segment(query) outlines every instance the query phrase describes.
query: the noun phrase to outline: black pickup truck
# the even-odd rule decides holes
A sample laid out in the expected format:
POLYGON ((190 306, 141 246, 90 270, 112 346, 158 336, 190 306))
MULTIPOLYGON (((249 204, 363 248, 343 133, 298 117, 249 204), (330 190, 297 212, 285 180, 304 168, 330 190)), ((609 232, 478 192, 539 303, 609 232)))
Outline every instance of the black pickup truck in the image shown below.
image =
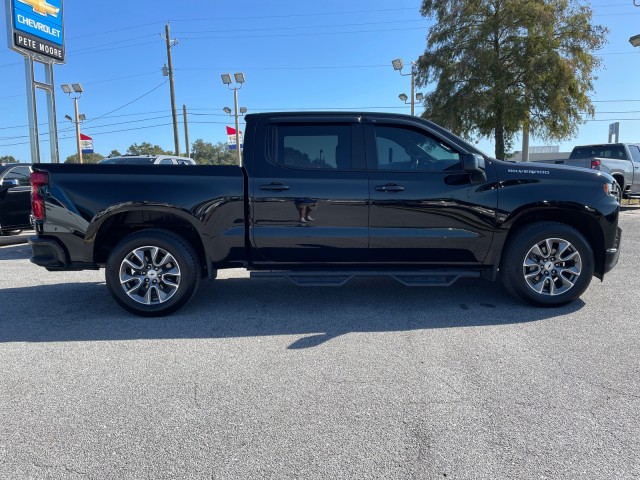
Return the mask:
POLYGON ((139 315, 150 316, 172 313, 190 300, 202 278, 214 278, 219 268, 246 267, 253 276, 285 276, 301 285, 340 285, 355 276, 390 276, 408 285, 448 285, 461 277, 482 277, 494 280, 500 276, 509 292, 522 299, 543 306, 561 305, 580 297, 594 276, 601 278, 618 262, 621 234, 618 223, 619 208, 611 176, 600 172, 553 165, 521 165, 490 159, 472 146, 433 123, 418 118, 390 113, 279 113, 246 115, 244 166, 168 166, 39 164, 32 167, 32 208, 37 236, 31 238, 32 262, 49 270, 106 269, 106 284, 118 304, 139 315))

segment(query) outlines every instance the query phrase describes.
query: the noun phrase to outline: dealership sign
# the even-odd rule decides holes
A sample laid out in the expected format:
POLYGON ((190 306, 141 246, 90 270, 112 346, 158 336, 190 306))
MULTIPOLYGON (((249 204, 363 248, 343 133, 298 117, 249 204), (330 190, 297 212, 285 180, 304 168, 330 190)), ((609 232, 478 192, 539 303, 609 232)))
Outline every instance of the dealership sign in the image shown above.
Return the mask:
POLYGON ((63 9, 62 0, 6 0, 7 8, 8 47, 25 55, 41 57, 42 61, 53 63, 65 63, 64 33, 63 22, 63 9))

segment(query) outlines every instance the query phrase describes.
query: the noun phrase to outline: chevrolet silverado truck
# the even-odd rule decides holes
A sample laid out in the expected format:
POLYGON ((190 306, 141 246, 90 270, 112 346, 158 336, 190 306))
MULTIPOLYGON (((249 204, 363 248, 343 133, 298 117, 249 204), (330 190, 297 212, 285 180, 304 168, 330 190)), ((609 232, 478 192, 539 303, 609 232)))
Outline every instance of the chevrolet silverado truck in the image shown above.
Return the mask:
POLYGON ((585 291, 593 276, 601 279, 618 261, 621 237, 618 225, 619 208, 612 177, 602 172, 551 165, 520 165, 492 159, 441 127, 420 118, 390 114, 364 113, 296 113, 247 114, 243 166, 170 166, 37 164, 31 169, 32 206, 36 235, 30 239, 32 262, 51 271, 105 268, 106 284, 115 301, 128 311, 144 316, 166 315, 185 305, 195 293, 202 278, 214 279, 219 269, 245 267, 252 277, 286 277, 300 285, 340 285, 353 277, 389 276, 407 285, 446 286, 463 277, 501 278, 507 290, 520 299, 542 306, 558 306, 573 301, 585 291))
POLYGON ((616 181, 620 198, 640 198, 640 145, 629 143, 610 143, 608 144, 600 144, 577 146, 572 150, 569 159, 547 160, 540 160, 535 163, 552 163, 592 169, 609 173, 616 181))

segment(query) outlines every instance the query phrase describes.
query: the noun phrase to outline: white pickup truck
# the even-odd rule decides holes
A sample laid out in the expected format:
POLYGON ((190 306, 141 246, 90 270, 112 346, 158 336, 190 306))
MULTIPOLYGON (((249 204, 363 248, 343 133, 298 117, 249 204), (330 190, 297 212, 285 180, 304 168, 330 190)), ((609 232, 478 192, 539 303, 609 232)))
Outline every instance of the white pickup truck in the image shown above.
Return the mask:
POLYGON ((603 171, 613 176, 619 186, 621 198, 640 198, 640 144, 626 143, 610 143, 579 146, 574 147, 569 159, 541 160, 535 163, 549 163, 593 169, 603 171))

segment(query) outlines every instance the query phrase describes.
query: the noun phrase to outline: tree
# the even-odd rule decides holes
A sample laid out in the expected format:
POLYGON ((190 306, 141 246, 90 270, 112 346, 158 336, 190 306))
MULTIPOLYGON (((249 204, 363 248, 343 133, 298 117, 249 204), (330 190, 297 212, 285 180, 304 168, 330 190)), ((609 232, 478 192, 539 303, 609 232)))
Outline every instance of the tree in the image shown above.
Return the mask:
POLYGON ((108 154, 107 158, 119 157, 122 156, 120 152, 118 150, 114 149, 108 154))
POLYGON ((191 157, 199 164, 232 165, 237 165, 237 159, 234 153, 230 151, 225 143, 220 142, 214 145, 209 142, 205 142, 201 139, 197 139, 192 145, 191 152, 191 157))
POLYGON ((174 151, 166 151, 161 147, 157 145, 152 145, 148 142, 144 142, 139 145, 136 143, 132 144, 128 149, 126 153, 133 155, 172 155, 174 151))
POLYGON ((19 161, 15 159, 16 158, 10 155, 3 155, 5 156, 0 156, 0 164, 5 163, 19 163, 19 161))
POLYGON ((495 138, 495 157, 503 158, 516 133, 528 125, 532 134, 543 139, 565 139, 575 135, 579 124, 584 122, 581 111, 592 117, 595 111, 588 95, 593 91, 594 73, 602 62, 592 54, 606 43, 607 28, 591 24, 591 9, 572 0, 422 0, 421 15, 435 18, 435 24, 429 29, 426 51, 416 64, 416 80, 420 87, 436 81, 436 88, 425 97, 425 116, 464 137, 495 138))
MULTIPOLYGON (((105 158, 104 156, 98 153, 93 153, 91 154, 83 154, 82 156, 83 160, 83 164, 94 164, 105 158)), ((67 157, 64 163, 78 163, 78 154, 74 154, 67 157)))

